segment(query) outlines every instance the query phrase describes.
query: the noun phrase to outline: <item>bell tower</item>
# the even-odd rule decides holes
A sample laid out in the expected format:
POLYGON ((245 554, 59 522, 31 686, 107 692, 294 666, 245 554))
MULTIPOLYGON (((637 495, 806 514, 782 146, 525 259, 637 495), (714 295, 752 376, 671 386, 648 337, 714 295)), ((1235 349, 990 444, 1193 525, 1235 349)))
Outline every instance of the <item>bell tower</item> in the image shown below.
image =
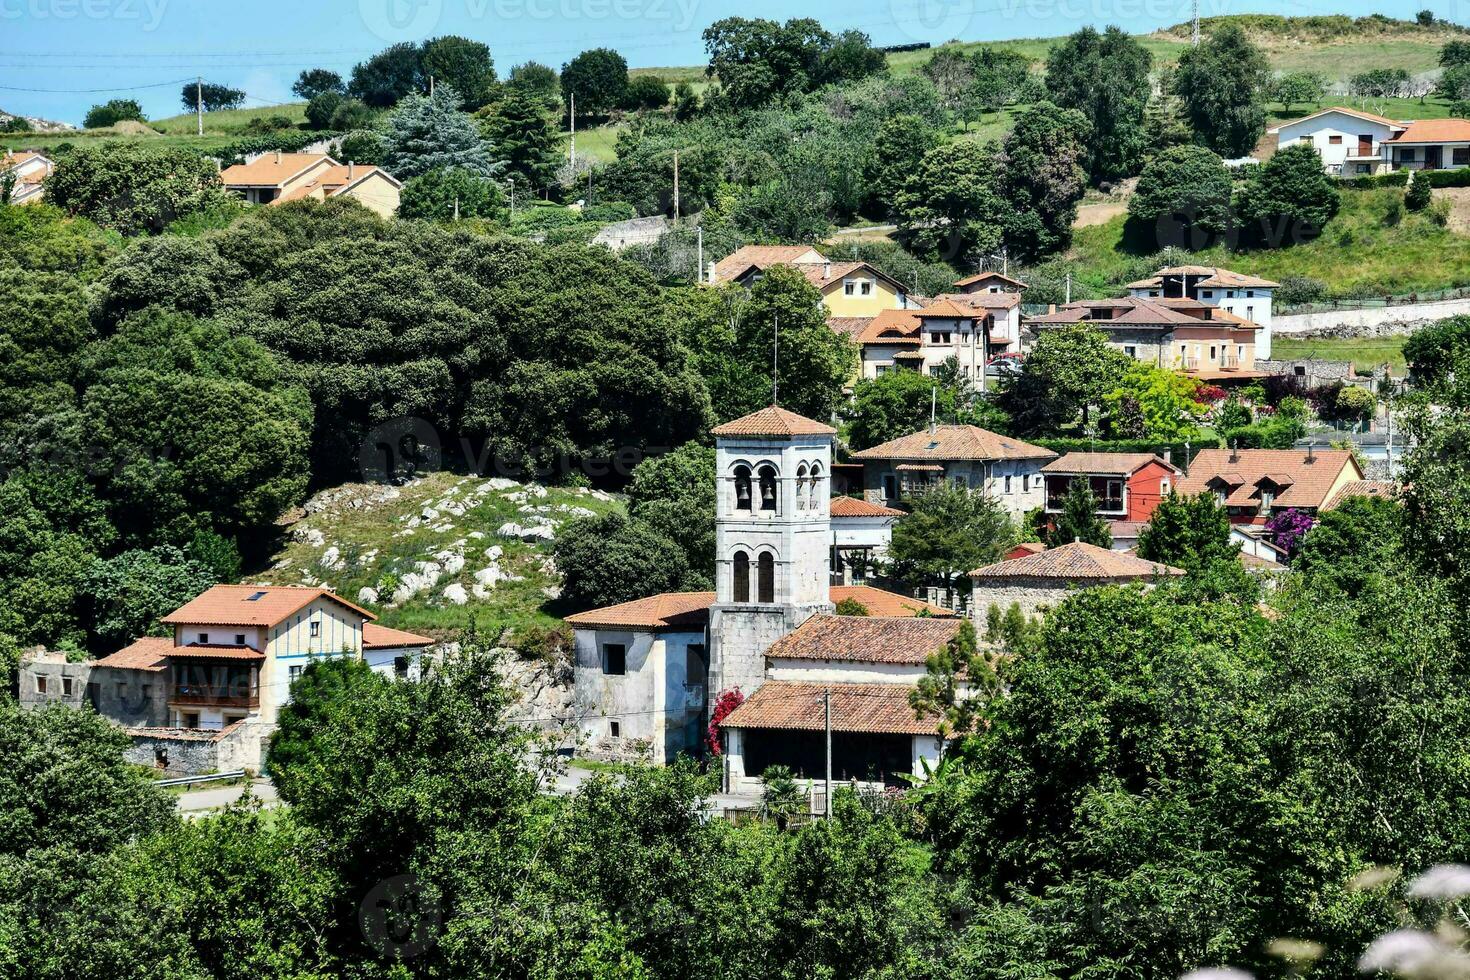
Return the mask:
POLYGON ((747 696, 765 680, 765 650, 816 612, 831 612, 828 575, 830 474, 833 428, 773 405, 715 428, 717 477, 716 600, 710 611, 710 689, 713 694, 738 686, 747 696))

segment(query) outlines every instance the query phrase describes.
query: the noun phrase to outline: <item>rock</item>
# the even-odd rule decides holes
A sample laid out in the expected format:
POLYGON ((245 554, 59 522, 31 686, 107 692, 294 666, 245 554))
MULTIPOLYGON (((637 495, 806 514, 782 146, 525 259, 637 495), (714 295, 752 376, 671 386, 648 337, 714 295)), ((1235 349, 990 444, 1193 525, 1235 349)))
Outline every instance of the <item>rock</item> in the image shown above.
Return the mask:
POLYGON ((484 533, 480 531, 472 531, 468 533, 468 538, 475 540, 483 539, 484 533))
POLYGON ((559 599, 562 593, 562 587, 558 586, 548 586, 541 590, 543 595, 547 598, 553 600, 559 599))
POLYGON ((438 520, 439 516, 439 513, 431 507, 425 507, 421 512, 421 517, 424 522, 432 522, 438 520))
POLYGON ((455 517, 462 517, 466 511, 465 507, 457 503, 450 503, 442 508, 445 512, 455 517))
POLYGON ((463 555, 457 552, 449 551, 443 551, 436 554, 435 558, 442 567, 444 574, 452 576, 457 574, 465 567, 465 560, 463 555))
POLYGON ((547 541, 551 541, 555 539, 555 531, 553 527, 546 525, 538 525, 536 526, 522 529, 521 539, 528 542, 538 540, 547 541))
POLYGON ((488 590, 494 587, 503 577, 503 573, 498 565, 493 564, 475 572, 473 577, 477 585, 488 590))
POLYGON ((302 541, 313 547, 322 547, 325 542, 324 534, 321 530, 314 528, 298 528, 293 531, 293 535, 298 541, 302 541))
POLYGON ((370 564, 375 561, 379 553, 378 549, 374 548, 362 554, 359 559, 359 564, 370 564))
POLYGON ((445 587, 442 593, 445 599, 455 605, 465 605, 468 601, 468 597, 463 587, 456 583, 445 587))
POLYGON ((503 555, 503 548, 499 545, 495 545, 485 550, 485 556, 489 559, 493 561, 500 559, 503 555))
POLYGON ((532 497, 543 498, 549 493, 545 487, 537 484, 528 484, 525 491, 532 497))
POLYGON ((517 481, 502 477, 492 477, 485 481, 484 485, 490 489, 498 491, 518 488, 520 485, 517 481))
POLYGON ((449 522, 443 522, 440 524, 433 526, 430 530, 436 533, 446 533, 454 529, 454 525, 449 522))
POLYGON ((379 603, 380 599, 379 594, 377 589, 370 587, 364 587, 358 590, 356 599, 358 603, 371 605, 379 603))
POLYGON ((326 549, 326 550, 319 559, 318 563, 324 568, 331 570, 339 570, 345 566, 345 561, 341 558, 340 550, 337 546, 333 546, 326 549))
POLYGON ((507 522, 499 527, 496 532, 497 535, 504 538, 519 539, 525 534, 525 529, 519 524, 512 522, 507 522))

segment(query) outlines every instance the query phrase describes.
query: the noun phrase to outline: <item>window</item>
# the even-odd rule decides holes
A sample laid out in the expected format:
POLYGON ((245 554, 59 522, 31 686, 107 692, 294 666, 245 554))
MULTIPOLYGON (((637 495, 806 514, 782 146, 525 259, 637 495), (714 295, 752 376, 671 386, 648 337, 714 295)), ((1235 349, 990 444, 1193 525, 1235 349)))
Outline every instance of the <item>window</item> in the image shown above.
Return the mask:
POLYGON ((1399 150, 1399 160, 1406 162, 1413 162, 1417 160, 1417 148, 1413 147, 1404 147, 1399 150))
POLYGON ((1454 147, 1451 152, 1453 166, 1460 167, 1470 165, 1470 147, 1454 147))
POLYGON ((610 675, 624 675, 626 671, 626 647, 622 644, 607 643, 603 645, 603 673, 610 675))
POLYGON ((310 637, 315 638, 320 637, 321 633, 321 624, 320 620, 314 619, 309 622, 309 633, 310 637))
POLYGON ((809 510, 820 510, 820 500, 825 499, 828 494, 822 489, 821 478, 821 465, 813 462, 808 483, 808 490, 807 505, 809 510))
POLYGON ((1209 349, 1209 356, 1212 361, 1216 359, 1217 355, 1217 349, 1215 345, 1211 345, 1209 349))
POLYGON ((408 677, 409 663, 409 658, 406 656, 399 656, 394 658, 394 675, 400 679, 408 677))
POLYGON ((200 715, 196 712, 181 714, 181 727, 187 729, 196 729, 199 727, 200 715))
POLYGON ((70 697, 73 692, 73 678, 69 677, 62 677, 62 690, 63 696, 70 697))
POLYGON ((1201 295, 1205 298, 1213 298, 1213 290, 1204 290, 1201 295))
POLYGON ((1263 513, 1270 511, 1274 503, 1274 491, 1266 488, 1262 488, 1261 495, 1261 509, 1263 513))
POLYGON ((302 665, 293 665, 288 668, 288 683, 293 686, 301 675, 303 669, 302 665))
POLYGON ((861 284, 861 295, 866 296, 871 295, 873 285, 871 281, 864 280, 861 284))
POLYGON ((1254 307, 1251 305, 1246 305, 1246 319, 1254 319, 1254 307))
POLYGON ((227 727, 237 722, 244 720, 245 716, 238 714, 225 714, 222 716, 223 726, 227 727))
POLYGON ((1343 137, 1340 135, 1329 135, 1328 141, 1330 145, 1341 145, 1343 141, 1343 137))
POLYGON ((1007 494, 1012 493, 1012 477, 1009 475, 1005 475, 1003 479, 1003 492, 1007 494))
POLYGON ((953 475, 951 478, 952 485, 956 488, 963 489, 967 489, 967 478, 963 475, 953 475))
POLYGON ((846 280, 844 283, 844 295, 851 296, 855 294, 855 283, 851 280, 846 280))
POLYGON ((240 646, 244 646, 246 642, 246 634, 235 634, 235 644, 240 646))
POLYGON ((952 342, 952 333, 949 331, 936 331, 930 334, 930 340, 932 344, 939 345, 950 345, 952 342))
POLYGON ((750 511, 752 507, 752 489, 751 472, 748 466, 741 465, 735 469, 735 492, 736 496, 735 507, 737 511, 750 511))
POLYGON ((200 644, 209 644, 209 633, 199 633, 197 642, 200 644))
POLYGON ((890 473, 884 474, 882 478, 884 499, 892 501, 898 499, 898 488, 896 475, 890 473))
POLYGON ((1021 480, 1021 489, 1023 493, 1030 492, 1030 478, 1029 474, 1023 474, 1021 480))
POLYGON ((616 721, 611 721, 609 724, 609 735, 614 738, 620 737, 620 723, 616 721))
POLYGON ((774 576, 774 555, 767 552, 761 555, 758 562, 758 601, 767 604, 775 602, 774 576))
POLYGON ((1169 495, 1171 491, 1171 481, 1168 479, 1163 479, 1160 483, 1160 493, 1161 497, 1165 497, 1169 495))
POLYGON ((36 692, 43 695, 47 693, 47 677, 39 675, 35 679, 36 692))
POLYGON ((1160 296, 1160 292, 1157 290, 1150 290, 1148 295, 1155 298, 1160 296))
POLYGON ((140 696, 142 700, 147 701, 151 699, 152 691, 152 685, 148 684, 144 684, 140 686, 140 696))
POLYGON ((1237 359, 1243 360, 1244 356, 1244 345, 1237 345, 1237 352, 1236 350, 1237 359))
POLYGON ((1359 174, 1366 174, 1370 173, 1370 165, 1366 163, 1356 163, 1354 166, 1354 173, 1359 174))
POLYGON ((1246 290, 1244 295, 1248 298, 1254 297, 1254 290, 1246 290))
POLYGON ((1137 349, 1135 345, 1125 345, 1123 348, 1124 353, 1130 357, 1136 359, 1137 355, 1137 349))
POLYGON ((745 603, 750 601, 750 571, 748 555, 743 551, 737 551, 733 558, 733 593, 734 601, 738 603, 745 603))
POLYGON ((762 511, 777 512, 777 504, 776 469, 769 465, 764 465, 759 469, 760 507, 762 511))
POLYGON ((798 466, 796 477, 795 494, 795 510, 803 510, 807 508, 808 467, 803 463, 798 466))
POLYGON ((116 697, 120 700, 125 699, 127 690, 126 682, 120 680, 116 685, 116 697))

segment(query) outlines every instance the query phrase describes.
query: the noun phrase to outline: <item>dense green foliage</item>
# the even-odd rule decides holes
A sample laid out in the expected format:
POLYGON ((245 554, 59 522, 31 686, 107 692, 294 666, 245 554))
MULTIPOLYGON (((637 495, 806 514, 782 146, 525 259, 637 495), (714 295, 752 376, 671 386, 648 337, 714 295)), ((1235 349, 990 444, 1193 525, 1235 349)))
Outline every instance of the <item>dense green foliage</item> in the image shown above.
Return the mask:
POLYGON ((145 121, 146 117, 139 103, 132 99, 113 99, 106 103, 92 106, 86 115, 83 125, 88 129, 108 127, 125 120, 145 121))
POLYGON ((1137 551, 1139 557, 1173 567, 1189 570, 1202 570, 1219 561, 1234 561, 1240 549, 1239 545, 1232 542, 1228 512, 1209 494, 1186 496, 1173 491, 1160 501, 1148 523, 1140 533, 1137 551))
POLYGON ((1241 157, 1250 153, 1265 129, 1265 93, 1271 76, 1265 54, 1251 42, 1239 27, 1229 26, 1215 31, 1201 44, 1188 50, 1182 55, 1173 79, 1174 90, 1199 141, 1225 158, 1241 157))
POLYGON ((1171 240, 1201 248, 1211 242, 1209 237, 1225 231, 1231 223, 1231 204, 1233 189, 1230 173, 1219 156, 1204 146, 1174 146, 1159 154, 1144 167, 1128 207, 1130 218, 1153 225, 1161 243, 1171 240))
POLYGON ((1086 479, 1078 477, 1072 479, 1062 497, 1062 510, 1053 520, 1042 536, 1048 548, 1078 542, 1111 549, 1112 541, 1111 527, 1108 521, 1098 515, 1099 502, 1086 479))
POLYGON ((578 116, 600 116, 623 104, 628 84, 627 62, 622 55, 608 48, 598 48, 582 52, 562 67, 560 78, 561 91, 567 100, 576 98, 578 116))
POLYGON ((956 587, 968 572, 996 561, 1016 537, 1015 527, 997 500, 978 491, 941 484, 909 501, 910 514, 895 524, 888 556, 892 577, 908 586, 937 585, 941 587, 956 587))
POLYGON ((109 142, 92 145, 79 145, 57 155, 56 168, 46 181, 46 200, 71 214, 83 216, 102 226, 128 235, 163 230, 170 222, 204 210, 223 201, 217 168, 212 161, 184 149, 155 149, 144 144, 109 142))
POLYGON ((1116 26, 1101 33, 1087 26, 1053 48, 1047 58, 1046 84, 1051 100, 1061 107, 1080 111, 1091 127, 1084 166, 1094 181, 1114 180, 1138 173, 1145 147, 1144 116, 1150 93, 1149 75, 1152 60, 1147 50, 1116 26))

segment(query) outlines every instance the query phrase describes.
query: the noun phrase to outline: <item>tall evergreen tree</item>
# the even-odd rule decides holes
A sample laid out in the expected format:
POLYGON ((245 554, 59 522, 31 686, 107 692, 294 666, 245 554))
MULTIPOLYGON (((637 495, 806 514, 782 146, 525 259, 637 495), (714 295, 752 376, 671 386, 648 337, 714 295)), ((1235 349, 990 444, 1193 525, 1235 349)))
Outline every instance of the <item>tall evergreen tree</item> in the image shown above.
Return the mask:
POLYGON ((1063 511, 1057 517, 1053 526, 1044 533, 1045 542, 1049 548, 1075 542, 1082 542, 1109 549, 1112 544, 1112 537, 1108 522, 1097 514, 1099 503, 1087 480, 1079 477, 1072 480, 1063 498, 1063 511))
POLYGON ((1113 180, 1137 174, 1146 146, 1144 116, 1150 93, 1151 55, 1137 41, 1113 25, 1101 34, 1092 27, 1083 28, 1052 49, 1048 57, 1045 81, 1052 102, 1061 107, 1079 110, 1092 125, 1086 168, 1094 181, 1113 180))
POLYGON ((473 120, 459 110, 460 97, 450 85, 437 85, 432 96, 411 95, 405 98, 391 116, 385 139, 384 167, 400 180, 418 176, 434 169, 458 169, 485 176, 496 174, 505 165, 493 159, 489 148, 473 120))
POLYGON ((557 168, 561 161, 560 146, 561 138, 557 125, 546 111, 545 103, 533 94, 517 90, 511 90, 482 127, 498 157, 505 161, 507 174, 536 189, 548 187, 554 182, 557 168))
POLYGON ((1230 540, 1231 527, 1227 511, 1208 493, 1189 497, 1172 492, 1162 500, 1140 535, 1137 553, 1141 558, 1188 570, 1202 569, 1217 561, 1234 560, 1240 549, 1230 540))
POLYGON ((1180 100, 1199 141, 1227 159, 1249 154, 1265 129, 1265 99, 1271 80, 1269 64, 1263 52, 1251 42, 1239 28, 1232 25, 1217 30, 1202 44, 1184 51, 1173 79, 1174 91, 1180 100))

